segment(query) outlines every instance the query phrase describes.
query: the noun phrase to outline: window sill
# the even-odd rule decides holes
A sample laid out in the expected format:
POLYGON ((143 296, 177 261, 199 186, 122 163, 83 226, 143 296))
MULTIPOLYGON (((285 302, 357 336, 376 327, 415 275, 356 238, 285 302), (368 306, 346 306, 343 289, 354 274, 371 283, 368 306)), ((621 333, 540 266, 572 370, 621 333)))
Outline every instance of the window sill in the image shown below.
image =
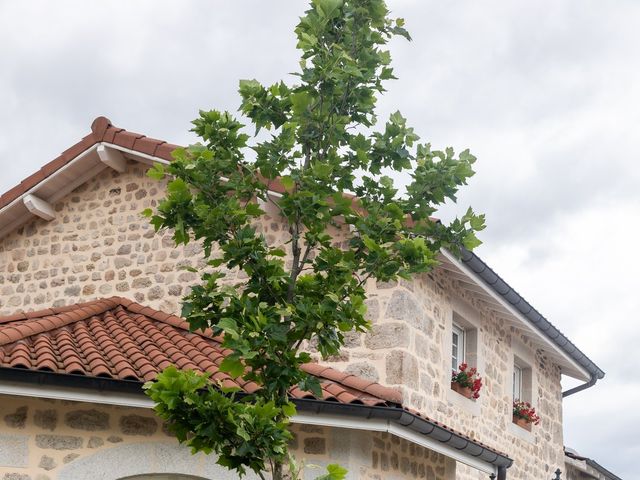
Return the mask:
POLYGON ((509 433, 513 436, 521 440, 525 441, 529 443, 535 443, 535 438, 533 433, 517 425, 511 421, 509 421, 508 428, 509 433))
POLYGON ((474 416, 480 416, 480 400, 469 399, 453 390, 449 388, 446 392, 446 398, 449 403, 463 411, 464 411, 474 416))

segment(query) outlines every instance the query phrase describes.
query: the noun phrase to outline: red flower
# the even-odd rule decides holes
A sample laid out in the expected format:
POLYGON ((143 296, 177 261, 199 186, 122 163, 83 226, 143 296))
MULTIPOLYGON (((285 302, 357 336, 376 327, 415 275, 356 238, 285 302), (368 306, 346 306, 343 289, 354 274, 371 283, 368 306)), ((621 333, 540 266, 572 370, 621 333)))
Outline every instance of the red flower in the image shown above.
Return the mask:
POLYGON ((477 369, 473 367, 469 369, 467 363, 462 363, 459 367, 459 371, 457 372, 452 370, 451 382, 458 383, 461 387, 470 388, 473 393, 473 398, 479 398, 479 392, 482 386, 482 382, 481 377, 477 376, 477 369))
POLYGON ((535 410, 529 402, 522 401, 518 400, 514 400, 513 405, 513 416, 517 418, 521 418, 525 420, 530 423, 537 425, 540 423, 540 418, 537 414, 535 410))

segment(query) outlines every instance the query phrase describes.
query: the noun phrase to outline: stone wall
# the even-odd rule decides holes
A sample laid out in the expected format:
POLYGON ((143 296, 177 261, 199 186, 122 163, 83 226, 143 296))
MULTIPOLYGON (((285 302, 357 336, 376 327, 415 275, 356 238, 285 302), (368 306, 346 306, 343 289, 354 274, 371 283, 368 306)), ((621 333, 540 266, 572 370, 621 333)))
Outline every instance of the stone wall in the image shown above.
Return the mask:
MULTIPOLYGON (((150 409, 131 408, 11 396, 0 396, 0 480, 115 480, 123 477, 148 473, 178 473, 220 480, 238 478, 215 463, 216 456, 191 455, 189 449, 179 446, 174 438, 165 433, 163 426, 150 409)), ((349 479, 388 480, 420 479, 445 480, 454 478, 455 464, 448 467, 443 456, 389 435, 297 424, 292 427, 295 437, 290 448, 303 468, 303 478, 311 480, 321 474, 324 466, 330 463, 339 463, 349 469, 349 479)), ((247 480, 258 478, 248 474, 247 480)))
MULTIPOLYGON (((550 362, 513 329, 478 305, 441 269, 412 281, 398 284, 378 284, 371 282, 368 286, 369 317, 374 327, 364 335, 350 335, 343 351, 329 362, 332 366, 402 389, 407 406, 509 455, 515 461, 508 477, 517 479, 550 478, 553 471, 564 463, 562 436, 562 402, 559 367, 550 362), (480 398, 475 401, 464 398, 450 389, 450 331, 454 311, 465 312, 471 311, 475 314, 479 332, 478 358, 484 383, 480 398), (532 400, 543 420, 529 433, 512 423, 512 399, 510 371, 514 353, 511 343, 517 343, 529 350, 536 387, 532 400)), ((487 476, 460 464, 456 478, 483 479, 487 476)))
POLYGON ((563 471, 562 478, 565 480, 611 480, 613 477, 606 475, 587 464, 585 460, 578 460, 569 458, 565 458, 566 462, 563 471))
MULTIPOLYGON (((508 475, 514 479, 545 478, 563 463, 560 370, 503 321, 470 298, 443 269, 409 282, 368 284, 368 315, 374 328, 365 335, 349 334, 343 352, 327 361, 333 366, 402 389, 407 405, 434 419, 504 452, 516 460, 508 475), (464 399, 450 389, 450 354, 451 324, 454 312, 475 317, 478 333, 478 361, 485 384, 478 401, 464 399), (535 385, 533 401, 542 417, 542 423, 529 434, 511 423, 511 370, 516 343, 531 360, 535 385)), ((0 240, 0 314, 64 305, 112 295, 121 295, 166 312, 179 313, 180 299, 197 277, 182 267, 195 265, 199 260, 200 247, 196 244, 175 248, 169 235, 157 235, 139 213, 145 208, 155 206, 163 194, 163 185, 145 176, 146 166, 130 161, 128 171, 122 175, 108 169, 54 205, 58 217, 49 223, 37 218, 0 240)), ((260 227, 272 244, 282 243, 288 238, 279 220, 267 218, 260 227)), ((457 477, 465 479, 486 477, 459 465, 457 477)), ((227 282, 237 280, 237 272, 228 272, 227 282)))
POLYGON ((373 480, 382 480, 400 478, 444 480, 456 478, 456 463, 448 459, 444 455, 420 447, 411 442, 386 433, 375 433, 373 437, 372 464, 370 469, 364 470, 362 478, 373 480))

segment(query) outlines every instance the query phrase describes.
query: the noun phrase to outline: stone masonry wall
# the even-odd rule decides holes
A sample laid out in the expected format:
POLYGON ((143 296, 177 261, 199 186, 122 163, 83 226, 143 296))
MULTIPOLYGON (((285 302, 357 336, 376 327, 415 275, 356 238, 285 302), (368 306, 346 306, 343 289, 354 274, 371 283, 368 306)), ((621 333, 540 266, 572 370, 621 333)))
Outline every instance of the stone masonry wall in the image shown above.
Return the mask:
MULTIPOLYGON (((442 269, 413 281, 396 284, 377 284, 373 281, 368 287, 369 317, 373 325, 370 332, 361 335, 351 334, 340 356, 329 359, 332 366, 402 389, 407 406, 509 455, 515 460, 508 477, 518 479, 547 478, 558 467, 563 465, 561 384, 559 368, 531 347, 530 343, 468 296, 442 269), (484 386, 477 401, 465 399, 450 389, 450 326, 455 304, 461 300, 471 305, 479 318, 479 355, 484 386), (542 419, 541 423, 529 433, 512 424, 510 365, 513 361, 512 344, 515 340, 527 348, 536 361, 531 365, 537 384, 533 400, 542 419)), ((486 475, 459 464, 456 479, 485 479, 486 475)))
MULTIPOLYGON (((219 480, 238 478, 215 464, 216 456, 191 455, 186 447, 180 447, 175 439, 167 434, 163 426, 150 409, 120 407, 77 402, 5 396, 0 396, 0 480, 111 480, 135 474, 154 473, 181 473, 219 480)), ((445 480, 453 478, 451 467, 448 473, 444 456, 388 435, 296 424, 292 428, 295 436, 291 448, 303 470, 303 478, 311 480, 321 474, 323 467, 330 463, 339 463, 349 469, 349 479, 386 480, 424 479, 445 480)), ((247 480, 258 478, 248 474, 247 480)))
MULTIPOLYGON (((402 389, 407 406, 506 453, 516 460, 508 476, 515 479, 545 478, 563 462, 560 369, 535 350, 516 331, 472 299, 445 270, 437 270, 410 282, 380 284, 372 281, 367 284, 369 316, 374 328, 365 335, 349 334, 342 354, 326 361, 333 366, 402 389), (480 372, 485 384, 478 402, 464 399, 450 390, 450 326, 454 310, 461 301, 477 314, 479 337, 478 356, 483 366, 480 372), (531 366, 538 386, 532 395, 543 421, 529 434, 517 431, 511 423, 511 387, 509 373, 515 342, 523 346, 535 360, 531 366)), ((163 194, 163 185, 145 176, 146 165, 130 161, 127 173, 120 174, 108 169, 54 205, 58 217, 49 222, 36 218, 0 241, 0 314, 70 304, 113 295, 124 296, 166 312, 179 313, 180 299, 198 276, 182 269, 199 261, 200 247, 196 244, 175 248, 169 234, 157 235, 139 213, 145 208, 155 206, 163 194)), ((266 219, 261 228, 271 243, 282 243, 288 238, 278 219, 266 219)), ((459 464, 456 478, 467 479, 486 477, 459 464)), ((236 272, 228 272, 227 282, 236 281, 236 272)))

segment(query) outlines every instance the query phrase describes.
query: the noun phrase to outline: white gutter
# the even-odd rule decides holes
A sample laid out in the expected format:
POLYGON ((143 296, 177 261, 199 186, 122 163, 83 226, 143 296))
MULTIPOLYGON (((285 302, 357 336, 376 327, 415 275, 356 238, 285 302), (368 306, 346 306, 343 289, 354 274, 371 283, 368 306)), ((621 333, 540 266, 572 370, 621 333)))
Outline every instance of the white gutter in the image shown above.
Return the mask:
POLYGON ((0 381, 0 395, 10 395, 27 397, 42 398, 71 401, 140 408, 152 408, 154 404, 150 399, 143 395, 132 393, 124 393, 108 391, 97 391, 70 387, 32 384, 23 382, 5 381, 0 381))
POLYGON ((482 279, 474 272, 460 261, 450 252, 442 248, 440 252, 447 260, 458 268, 471 279, 491 297, 521 322, 530 327, 530 330, 541 340, 553 350, 579 371, 583 373, 588 380, 592 375, 588 372, 579 364, 562 350, 548 338, 531 325, 529 321, 518 311, 510 304, 506 301, 492 289, 488 287, 482 279))
MULTIPOLYGON (((421 435, 405 427, 395 424, 391 420, 375 419, 360 419, 346 416, 323 414, 314 414, 302 412, 296 414, 291 421, 296 424, 313 425, 373 432, 385 432, 441 454, 456 461, 488 474, 497 474, 497 468, 470 455, 464 453, 439 441, 432 439, 425 435, 421 435)), ((70 387, 30 384, 21 382, 3 381, 0 385, 0 395, 7 395, 37 398, 45 398, 59 400, 148 409, 152 409, 155 403, 142 394, 92 391, 70 387)))
POLYGON ((406 427, 398 425, 390 420, 376 419, 361 419, 345 416, 321 414, 297 413, 292 419, 293 423, 312 425, 376 432, 385 432, 441 454, 456 461, 488 474, 497 474, 497 467, 462 452, 439 441, 432 439, 428 436, 420 434, 406 427))

